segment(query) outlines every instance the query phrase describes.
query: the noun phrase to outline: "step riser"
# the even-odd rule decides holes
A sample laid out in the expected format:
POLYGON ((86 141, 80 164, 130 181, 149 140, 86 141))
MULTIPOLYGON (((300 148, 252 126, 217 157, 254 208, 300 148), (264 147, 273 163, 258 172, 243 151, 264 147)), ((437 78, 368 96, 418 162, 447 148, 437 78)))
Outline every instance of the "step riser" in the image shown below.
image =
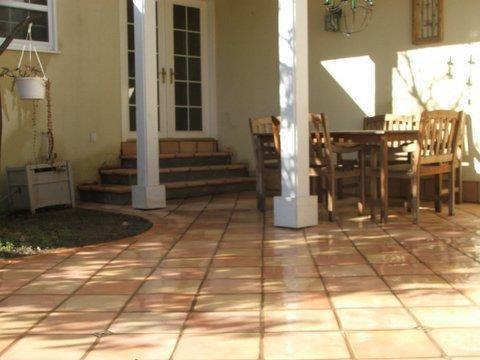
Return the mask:
MULTIPOLYGON (((180 189, 167 189, 167 200, 211 195, 215 195, 227 193, 233 193, 245 191, 251 191, 255 190, 255 184, 251 183, 244 184, 228 184, 216 186, 209 186, 180 189)), ((113 193, 89 191, 80 191, 80 197, 81 201, 117 205, 131 205, 131 193, 113 193)))
MULTIPOLYGON (((248 172, 244 169, 239 169, 237 170, 219 170, 197 171, 188 172, 168 173, 164 173, 160 174, 161 183, 167 183, 183 181, 192 181, 206 179, 214 179, 236 177, 248 177, 248 172)), ((137 185, 137 175, 118 175, 102 174, 101 177, 102 184, 121 185, 137 185)))
MULTIPOLYGON (((227 165, 231 164, 231 156, 220 156, 218 157, 205 157, 187 158, 183 158, 161 159, 159 162, 160 168, 184 167, 201 166, 223 165, 227 165)), ((121 167, 124 168, 134 169, 137 168, 137 163, 136 159, 121 159, 121 167)))
MULTIPOLYGON (((159 141, 159 150, 160 154, 181 153, 210 152, 214 152, 218 151, 218 144, 216 140, 210 139, 192 139, 188 140, 172 139, 163 139, 159 141)), ((133 141, 122 143, 121 150, 122 155, 132 155, 137 154, 137 144, 133 141)))

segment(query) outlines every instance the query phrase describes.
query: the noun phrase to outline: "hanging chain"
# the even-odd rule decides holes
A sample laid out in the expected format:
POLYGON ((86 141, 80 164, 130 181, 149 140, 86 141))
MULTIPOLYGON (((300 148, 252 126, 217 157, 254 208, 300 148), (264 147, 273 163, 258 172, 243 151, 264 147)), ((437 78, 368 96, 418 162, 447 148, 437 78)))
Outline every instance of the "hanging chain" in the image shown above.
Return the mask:
POLYGON ((34 99, 33 104, 32 118, 33 132, 33 159, 34 163, 38 163, 37 154, 37 125, 38 101, 34 99))
POLYGON ((51 163, 55 160, 54 148, 55 146, 54 142, 53 127, 52 111, 51 94, 51 84, 50 80, 46 80, 46 89, 47 111, 47 126, 48 148, 48 152, 47 161, 51 163))

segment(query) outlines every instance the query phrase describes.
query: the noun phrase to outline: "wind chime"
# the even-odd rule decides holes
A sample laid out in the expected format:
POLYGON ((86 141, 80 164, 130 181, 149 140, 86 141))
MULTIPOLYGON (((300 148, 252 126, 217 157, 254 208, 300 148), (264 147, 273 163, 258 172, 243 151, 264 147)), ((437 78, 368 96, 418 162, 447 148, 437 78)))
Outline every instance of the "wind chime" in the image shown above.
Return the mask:
MULTIPOLYGON (((475 60, 473 55, 470 55, 468 62, 467 61, 468 67, 468 76, 465 84, 467 88, 468 92, 468 101, 467 99, 468 106, 472 106, 472 98, 473 84, 474 86, 473 79, 473 74, 474 68, 477 63, 475 60)), ((454 79, 454 70, 455 64, 452 56, 450 56, 448 61, 447 64, 448 70, 446 76, 450 80, 454 79)))

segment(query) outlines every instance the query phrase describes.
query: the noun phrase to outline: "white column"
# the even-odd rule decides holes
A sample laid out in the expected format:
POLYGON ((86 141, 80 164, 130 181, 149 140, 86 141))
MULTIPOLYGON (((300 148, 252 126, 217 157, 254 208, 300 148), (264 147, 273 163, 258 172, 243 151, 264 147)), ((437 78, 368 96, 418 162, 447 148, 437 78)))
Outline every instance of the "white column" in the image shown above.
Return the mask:
POLYGON ((308 0, 278 0, 279 12, 279 22, 278 26, 279 38, 280 79, 281 133, 282 196, 274 198, 274 221, 276 226, 291 228, 301 228, 318 225, 318 201, 316 196, 310 196, 309 175, 309 105, 308 42, 308 0))
POLYGON ((138 176, 137 186, 132 187, 132 203, 134 208, 144 210, 162 208, 166 207, 165 187, 159 184, 159 150, 158 127, 157 92, 156 24, 156 0, 134 0, 135 46, 136 93, 137 153, 137 166, 138 176))

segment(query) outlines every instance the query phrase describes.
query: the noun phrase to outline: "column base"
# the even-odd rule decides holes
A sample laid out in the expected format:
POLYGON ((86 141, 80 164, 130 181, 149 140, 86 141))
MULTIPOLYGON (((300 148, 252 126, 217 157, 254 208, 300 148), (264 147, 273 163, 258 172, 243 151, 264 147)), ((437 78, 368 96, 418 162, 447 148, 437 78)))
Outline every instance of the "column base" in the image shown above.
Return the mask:
POLYGON ((306 197, 293 198, 289 197, 274 197, 274 225, 278 227, 283 227, 287 228, 298 229, 315 226, 319 224, 318 215, 318 196, 308 196, 306 197))
POLYGON ((133 208, 141 210, 151 210, 165 208, 166 206, 166 190, 164 185, 160 185, 156 186, 152 186, 148 187, 142 186, 132 186, 132 204, 133 208))

